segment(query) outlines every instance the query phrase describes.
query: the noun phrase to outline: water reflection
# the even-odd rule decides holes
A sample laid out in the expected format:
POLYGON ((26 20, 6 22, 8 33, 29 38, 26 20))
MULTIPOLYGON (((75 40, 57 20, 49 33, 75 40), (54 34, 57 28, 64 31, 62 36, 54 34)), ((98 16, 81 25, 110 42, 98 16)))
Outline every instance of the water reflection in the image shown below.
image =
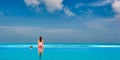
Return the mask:
POLYGON ((38 48, 38 53, 39 59, 42 59, 43 52, 44 48, 38 48))

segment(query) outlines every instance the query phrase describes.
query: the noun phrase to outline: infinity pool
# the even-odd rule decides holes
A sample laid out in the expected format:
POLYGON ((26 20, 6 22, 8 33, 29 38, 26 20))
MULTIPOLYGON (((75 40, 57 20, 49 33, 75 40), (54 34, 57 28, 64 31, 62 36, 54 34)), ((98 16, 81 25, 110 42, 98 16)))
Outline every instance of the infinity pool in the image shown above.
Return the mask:
POLYGON ((0 47, 0 60, 120 60, 120 47, 118 45, 117 46, 116 45, 111 45, 111 48, 110 45, 108 46, 106 45, 106 47, 105 46, 103 47, 103 44, 101 48, 101 45, 92 45, 92 47, 88 47, 88 45, 87 46, 79 45, 79 44, 78 45, 74 45, 75 44, 67 45, 67 44, 64 44, 64 45, 60 44, 59 45, 50 44, 46 45, 46 47, 43 49, 43 52, 40 55, 38 50, 38 48, 36 48, 37 45, 33 45, 34 47, 31 49, 28 47, 28 45, 25 46, 24 44, 24 47, 21 46, 21 48, 18 48, 19 45, 9 45, 9 46, 8 45, 0 45, 1 47, 0 47), (64 46, 64 48, 61 47, 64 46), (66 45, 65 47, 64 45, 66 45), (93 46, 95 46, 94 48, 93 46), (96 46, 98 46, 97 48, 96 46), (74 47, 73 49, 72 47, 74 47), (6 46, 6 47, 5 47, 6 46), (115 47, 116 46, 116 47, 115 47), (16 47, 16 48, 15 47, 16 47))

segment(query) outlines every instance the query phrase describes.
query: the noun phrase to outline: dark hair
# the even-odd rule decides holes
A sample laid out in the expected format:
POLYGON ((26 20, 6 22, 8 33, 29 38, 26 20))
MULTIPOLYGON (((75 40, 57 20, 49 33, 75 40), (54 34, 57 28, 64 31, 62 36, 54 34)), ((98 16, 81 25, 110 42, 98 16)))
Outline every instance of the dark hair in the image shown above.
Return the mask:
POLYGON ((42 42, 42 36, 40 36, 39 41, 42 42))

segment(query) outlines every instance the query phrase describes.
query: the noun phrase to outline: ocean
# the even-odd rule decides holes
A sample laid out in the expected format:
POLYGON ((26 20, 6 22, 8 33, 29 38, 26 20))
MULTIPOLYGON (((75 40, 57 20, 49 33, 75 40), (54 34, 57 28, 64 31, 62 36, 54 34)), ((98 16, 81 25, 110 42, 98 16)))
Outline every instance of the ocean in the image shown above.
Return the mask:
POLYGON ((112 45, 108 44, 110 45, 106 44, 108 45, 102 44, 45 44, 44 49, 43 48, 42 53, 39 53, 39 51, 37 47, 37 44, 11 44, 13 45, 9 44, 1 44, 0 47, 0 60, 120 60, 120 45, 110 44, 112 45), (31 46, 33 46, 33 48, 28 48, 31 46))

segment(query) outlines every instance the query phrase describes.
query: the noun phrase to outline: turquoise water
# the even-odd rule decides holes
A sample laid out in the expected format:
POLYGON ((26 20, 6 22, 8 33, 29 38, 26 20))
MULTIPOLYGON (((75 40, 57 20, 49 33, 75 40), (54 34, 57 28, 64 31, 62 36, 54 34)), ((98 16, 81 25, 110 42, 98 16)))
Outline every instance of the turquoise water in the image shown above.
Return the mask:
POLYGON ((38 53, 37 45, 36 44, 21 44, 17 45, 17 44, 15 45, 0 45, 0 60, 120 60, 120 45, 104 45, 88 44, 45 44, 45 48, 43 49, 43 53, 41 54, 38 53), (31 49, 29 47, 31 45, 34 47, 31 49))

